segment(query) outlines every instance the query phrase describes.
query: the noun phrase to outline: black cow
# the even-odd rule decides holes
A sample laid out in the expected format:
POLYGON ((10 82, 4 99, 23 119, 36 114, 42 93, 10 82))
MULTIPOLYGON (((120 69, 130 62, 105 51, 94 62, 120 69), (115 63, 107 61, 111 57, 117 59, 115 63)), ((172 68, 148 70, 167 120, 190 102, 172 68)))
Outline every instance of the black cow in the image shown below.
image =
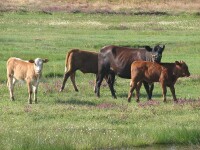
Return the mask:
MULTIPOLYGON (((97 78, 95 91, 98 97, 100 96, 100 86, 104 77, 107 75, 110 79, 109 86, 111 93, 114 98, 116 98, 114 87, 113 88, 114 83, 115 75, 119 75, 118 76, 123 78, 130 79, 131 77, 131 65, 133 61, 139 60, 156 62, 160 62, 162 57, 162 53, 165 47, 165 45, 161 46, 157 45, 153 48, 146 46, 143 48, 133 48, 114 46, 113 45, 109 46, 103 47, 98 55, 98 74, 97 78)), ((143 83, 146 91, 148 95, 148 100, 150 100, 152 96, 152 92, 155 85, 151 84, 150 87, 148 83, 144 81, 143 83)))

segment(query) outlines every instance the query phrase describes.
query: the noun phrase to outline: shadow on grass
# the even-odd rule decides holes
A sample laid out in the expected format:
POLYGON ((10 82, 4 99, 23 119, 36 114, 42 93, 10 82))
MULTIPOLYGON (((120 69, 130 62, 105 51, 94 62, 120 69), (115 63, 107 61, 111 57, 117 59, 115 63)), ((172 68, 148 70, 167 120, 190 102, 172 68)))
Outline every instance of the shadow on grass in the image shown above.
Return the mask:
MULTIPOLYGON (((126 93, 117 93, 117 97, 126 98, 128 98, 128 92, 126 93)), ((162 94, 157 94, 159 93, 154 94, 153 92, 152 96, 152 100, 153 99, 157 98, 155 99, 159 98, 157 99, 162 98, 162 94)), ((140 93, 140 98, 147 98, 147 94, 145 93, 140 93)), ((135 93, 134 91, 132 98, 135 98, 135 93)))
POLYGON ((67 100, 63 100, 59 99, 55 102, 59 104, 69 105, 67 104, 71 105, 69 104, 74 105, 85 105, 92 106, 96 106, 96 103, 88 101, 82 100, 73 99, 67 100))

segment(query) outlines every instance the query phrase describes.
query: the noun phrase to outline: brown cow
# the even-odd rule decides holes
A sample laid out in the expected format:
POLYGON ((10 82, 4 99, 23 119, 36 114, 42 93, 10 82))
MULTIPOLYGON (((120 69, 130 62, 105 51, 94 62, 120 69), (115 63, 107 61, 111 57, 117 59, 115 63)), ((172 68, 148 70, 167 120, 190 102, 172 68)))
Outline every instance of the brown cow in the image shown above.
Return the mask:
POLYGON ((37 58, 34 60, 25 61, 18 58, 12 57, 8 59, 7 64, 7 77, 8 81, 7 84, 10 92, 10 96, 11 100, 14 100, 14 94, 13 96, 14 86, 17 80, 23 80, 27 82, 28 87, 29 99, 28 98, 30 105, 32 102, 31 94, 34 93, 34 99, 36 104, 37 102, 37 91, 39 83, 39 80, 42 74, 43 63, 49 62, 48 61, 48 59, 45 59, 37 58))
POLYGON ((128 97, 128 102, 132 101, 131 100, 131 97, 134 90, 135 88, 136 90, 136 99, 138 103, 139 101, 139 91, 143 80, 149 83, 158 82, 160 82, 162 87, 163 99, 165 103, 166 101, 166 95, 167 89, 166 91, 166 86, 170 87, 170 88, 173 98, 174 101, 177 101, 177 98, 176 98, 174 85, 178 78, 181 77, 186 77, 190 76, 190 71, 189 73, 188 67, 185 62, 181 61, 180 62, 176 61, 174 62, 176 63, 161 63, 142 61, 136 61, 132 63, 131 68, 131 80, 130 87, 131 85, 130 91, 128 97))
MULTIPOLYGON (((111 81, 109 85, 111 93, 114 98, 116 98, 114 87, 114 81, 115 75, 117 75, 122 78, 131 79, 131 66, 132 62, 137 61, 145 61, 160 62, 162 57, 162 54, 165 48, 165 45, 157 45, 152 48, 149 46, 145 46, 142 48, 121 47, 119 46, 109 45, 111 46, 106 46, 101 49, 99 54, 98 57, 98 78, 96 84, 96 94, 99 98, 100 96, 100 89, 101 83, 103 79, 106 75, 108 75, 111 81)), ((149 85, 144 80, 144 86, 146 91, 148 95, 148 100, 150 100, 152 96, 152 92, 154 87, 152 83, 149 87, 149 85)))
MULTIPOLYGON (((75 82, 75 73, 78 69, 79 70, 84 73, 90 73, 97 74, 98 72, 98 53, 94 52, 87 51, 83 50, 75 49, 73 49, 69 51, 66 56, 65 68, 65 72, 63 81, 62 85, 60 89, 60 93, 64 88, 67 80, 70 76, 70 78, 73 84, 75 91, 78 91, 78 89, 75 82)), ((105 81, 109 82, 108 80, 105 81)))

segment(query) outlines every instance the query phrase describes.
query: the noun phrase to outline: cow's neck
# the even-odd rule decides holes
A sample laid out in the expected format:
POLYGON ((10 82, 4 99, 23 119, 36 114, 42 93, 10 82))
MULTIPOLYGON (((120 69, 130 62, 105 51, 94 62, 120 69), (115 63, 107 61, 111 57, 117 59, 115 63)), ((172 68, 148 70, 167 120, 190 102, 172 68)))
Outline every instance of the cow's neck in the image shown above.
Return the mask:
POLYGON ((40 73, 36 73, 35 71, 35 77, 38 81, 39 80, 42 74, 40 73))
POLYGON ((173 78, 173 82, 175 83, 180 76, 180 75, 177 70, 178 68, 177 69, 175 64, 174 63, 173 74, 172 72, 173 76, 172 74, 173 78))
POLYGON ((152 54, 151 52, 146 52, 145 55, 146 59, 145 57, 145 60, 148 61, 152 62, 153 61, 152 54))

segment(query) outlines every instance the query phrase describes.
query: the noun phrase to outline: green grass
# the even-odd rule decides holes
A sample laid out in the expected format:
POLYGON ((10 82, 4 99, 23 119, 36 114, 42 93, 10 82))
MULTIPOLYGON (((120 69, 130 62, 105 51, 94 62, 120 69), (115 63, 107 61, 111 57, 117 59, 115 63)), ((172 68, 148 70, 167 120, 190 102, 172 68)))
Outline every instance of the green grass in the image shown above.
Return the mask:
POLYGON ((111 148, 115 149, 151 146, 160 147, 154 145, 164 144, 166 148, 169 145, 183 145, 188 146, 199 145, 200 133, 199 121, 200 103, 199 104, 200 74, 200 35, 199 24, 200 20, 199 16, 188 14, 155 16, 157 15, 145 16, 105 14, 87 14, 79 13, 75 14, 65 13, 54 13, 51 15, 40 13, 17 12, 13 13, 1 13, 0 22, 0 100, 0 141, 1 149, 107 149, 111 148), (78 71, 76 75, 76 80, 79 90, 78 94, 74 90, 70 80, 67 82, 66 87, 62 93, 58 93, 62 80, 62 76, 64 71, 65 55, 71 48, 76 48, 98 52, 101 47, 112 44, 124 46, 122 45, 137 47, 143 45, 148 45, 153 46, 158 43, 167 44, 163 54, 162 62, 173 62, 176 60, 183 60, 188 64, 191 75, 191 78, 183 78, 179 80, 175 86, 177 98, 184 100, 178 104, 173 104, 171 94, 168 88, 167 99, 168 103, 164 104, 162 101, 162 91, 159 84, 155 84, 155 89, 153 95, 153 99, 158 103, 146 103, 146 94, 143 87, 141 90, 141 104, 137 104, 133 97, 131 103, 126 102, 129 88, 129 80, 124 79, 117 77, 115 87, 118 99, 112 99, 108 88, 105 84, 101 89, 101 98, 96 98, 93 91, 95 76, 91 74, 83 74, 78 71), (16 101, 12 102, 9 99, 9 94, 6 85, 6 60, 12 56, 19 57, 23 59, 29 59, 37 57, 47 58, 51 61, 44 65, 43 77, 39 86, 38 100, 39 104, 27 105, 28 97, 26 85, 20 83, 16 85, 15 90, 16 101))

